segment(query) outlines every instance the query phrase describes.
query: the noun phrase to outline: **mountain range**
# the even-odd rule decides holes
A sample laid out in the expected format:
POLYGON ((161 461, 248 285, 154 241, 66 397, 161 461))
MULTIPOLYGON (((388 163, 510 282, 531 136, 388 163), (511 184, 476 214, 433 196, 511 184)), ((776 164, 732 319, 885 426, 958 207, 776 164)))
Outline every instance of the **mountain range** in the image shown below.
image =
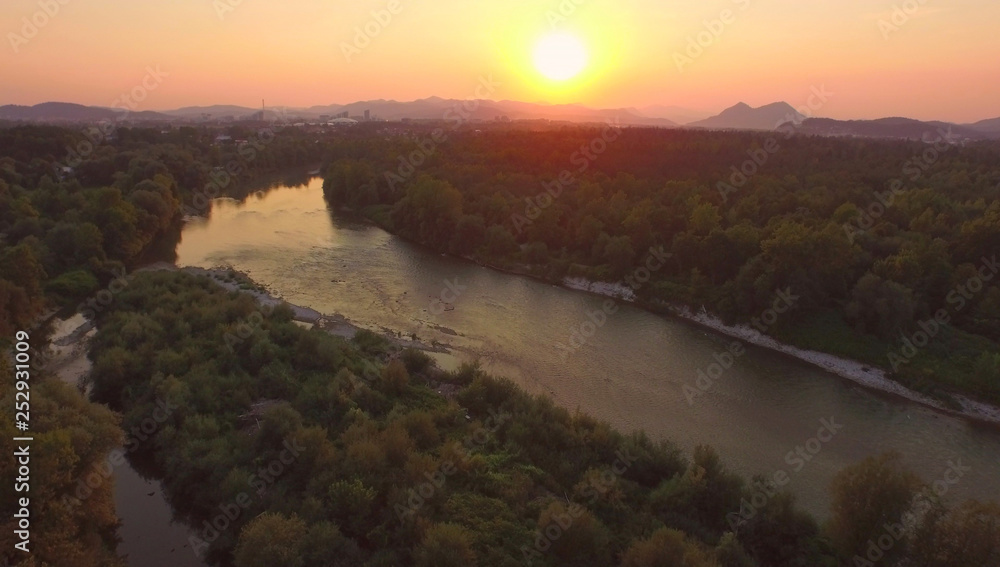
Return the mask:
POLYGON ((745 103, 740 102, 717 115, 687 124, 686 127, 717 129, 766 130, 773 130, 788 122, 800 122, 806 118, 787 103, 783 102, 774 103, 757 108, 753 108, 745 103))
MULTIPOLYGON (((622 124, 667 127, 679 126, 676 122, 663 118, 646 115, 635 109, 594 109, 578 104, 555 105, 509 101, 474 100, 468 101, 431 97, 410 102, 387 100, 360 101, 344 105, 337 104, 304 108, 267 108, 264 116, 269 120, 308 121, 347 112, 349 116, 362 116, 366 110, 374 117, 384 120, 400 120, 405 118, 419 120, 494 120, 501 117, 517 120, 545 119, 572 122, 609 122, 618 119, 622 124)), ((260 115, 260 109, 229 105, 187 107, 159 112, 149 111, 126 113, 120 110, 67 103, 50 102, 32 106, 7 105, 0 107, 0 120, 40 122, 87 122, 125 118, 136 121, 149 122, 203 121, 227 118, 236 119, 257 119, 260 115)))
MULTIPOLYGON (((10 105, 0 106, 0 120, 39 122, 95 122, 119 119, 125 115, 126 110, 58 102, 47 102, 32 106, 10 105)), ((152 111, 136 111, 129 113, 129 119, 141 121, 172 120, 171 115, 152 111)))
POLYGON ((822 118, 807 119, 798 126, 786 125, 784 127, 793 129, 799 133, 810 135, 863 137, 874 138, 902 138, 920 140, 935 140, 945 136, 957 141, 1000 138, 1000 119, 988 120, 966 125, 960 125, 937 121, 928 122, 899 117, 871 120, 855 120, 845 121, 822 118))
MULTIPOLYGON (((597 123, 617 121, 623 125, 696 128, 718 130, 791 130, 808 135, 886 138, 925 139, 949 127, 953 137, 960 140, 1000 139, 1000 117, 969 124, 954 124, 936 121, 922 121, 899 117, 870 120, 838 120, 826 118, 807 118, 785 102, 778 102, 755 108, 741 102, 711 117, 705 112, 670 106, 657 105, 644 107, 597 109, 577 104, 550 104, 513 101, 474 100, 468 101, 431 97, 408 102, 383 99, 298 108, 266 108, 265 119, 295 122, 315 121, 346 112, 350 116, 362 116, 368 110, 372 117, 382 120, 493 120, 506 117, 511 120, 550 120, 570 122, 597 123)), ((48 102, 32 106, 10 105, 0 106, 0 120, 24 122, 93 122, 122 119, 139 122, 164 123, 260 119, 260 109, 231 105, 195 106, 163 111, 143 111, 129 112, 125 110, 58 102, 48 102)))

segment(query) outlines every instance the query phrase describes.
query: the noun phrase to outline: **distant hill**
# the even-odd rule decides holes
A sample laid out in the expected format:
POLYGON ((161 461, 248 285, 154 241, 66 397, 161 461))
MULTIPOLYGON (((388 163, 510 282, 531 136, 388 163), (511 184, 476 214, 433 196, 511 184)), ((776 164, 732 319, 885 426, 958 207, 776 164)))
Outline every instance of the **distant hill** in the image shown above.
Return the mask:
MULTIPOLYGON (((634 109, 594 109, 577 104, 557 105, 511 101, 478 100, 473 108, 470 101, 431 97, 409 102, 382 99, 304 108, 267 107, 266 115, 267 120, 317 120, 322 116, 347 112, 351 116, 362 116, 367 109, 372 117, 384 120, 400 120, 405 118, 419 120, 492 120, 505 116, 511 120, 540 119, 573 122, 606 122, 618 120, 623 124, 668 127, 678 126, 674 121, 642 115, 634 109)), ((96 122, 123 117, 120 110, 67 103, 50 102, 32 106, 9 105, 0 107, 0 120, 52 122, 96 122)), ((261 109, 232 105, 212 105, 187 107, 159 112, 134 112, 127 114, 130 120, 170 122, 216 120, 231 117, 236 120, 258 118, 261 109)))
POLYGON ((942 131, 948 131, 958 140, 974 140, 1000 137, 1000 131, 991 133, 971 127, 936 121, 922 121, 906 118, 895 117, 873 120, 856 120, 846 121, 823 118, 807 119, 795 129, 798 133, 815 135, 907 139, 916 140, 936 140, 942 131))
POLYGON ((746 104, 741 102, 725 110, 716 116, 690 123, 685 126, 692 128, 756 130, 773 130, 783 123, 794 120, 802 121, 805 117, 797 112, 792 106, 784 102, 777 102, 757 108, 753 108, 746 104))
POLYGON ((173 116, 194 119, 200 119, 205 115, 210 115, 214 119, 226 116, 231 116, 238 118, 252 115, 260 112, 260 108, 253 108, 231 105, 214 105, 210 106, 195 106, 185 107, 174 110, 163 111, 163 113, 173 116))
POLYGON ((555 105, 504 100, 500 101, 483 100, 469 101, 432 97, 408 102, 382 99, 356 102, 344 105, 313 106, 296 112, 313 117, 323 114, 335 114, 347 111, 350 116, 362 115, 368 109, 373 116, 386 120, 399 120, 405 118, 421 120, 442 119, 449 120, 460 118, 472 120, 491 120, 505 116, 512 120, 546 119, 573 122, 607 122, 617 118, 624 124, 658 126, 678 126, 674 121, 641 115, 633 109, 595 109, 575 104, 555 105))
MULTIPOLYGON (((482 99, 474 101, 431 97, 412 101, 401 101, 381 99, 299 108, 266 107, 265 118, 270 121, 317 121, 323 116, 332 116, 346 111, 351 116, 363 116, 366 109, 374 119, 396 121, 403 119, 424 120, 473 120, 490 121, 504 117, 513 120, 546 120, 579 123, 603 123, 617 120, 623 125, 698 128, 726 130, 774 130, 797 121, 794 132, 814 135, 911 139, 920 139, 935 135, 939 129, 950 127, 958 140, 1000 139, 1000 118, 984 120, 973 124, 959 125, 936 121, 920 121, 902 117, 847 121, 821 118, 807 119, 786 102, 779 102, 755 108, 741 102, 714 116, 689 121, 706 113, 674 106, 653 105, 640 108, 612 108, 598 109, 576 104, 548 104, 507 100, 495 101, 482 99)), ((150 111, 126 112, 118 109, 59 102, 47 102, 32 106, 12 105, 0 106, 0 120, 40 122, 95 122, 124 119, 142 122, 199 122, 229 119, 242 120, 259 119, 260 109, 236 105, 192 106, 158 112, 150 111)))
POLYGON ((686 124, 705 119, 712 116, 712 112, 676 106, 660 105, 652 105, 643 107, 631 109, 634 113, 653 118, 663 118, 681 124, 686 124))
MULTIPOLYGON (((50 122, 97 122, 105 120, 111 120, 122 119, 126 117, 126 111, 102 107, 86 106, 72 103, 48 102, 32 106, 10 105, 0 106, 0 120, 50 122)), ((150 111, 127 112, 127 119, 143 121, 169 121, 173 118, 168 115, 150 111)))
POLYGON ((981 132, 994 133, 1000 133, 1000 118, 994 118, 980 121, 973 124, 966 125, 970 128, 981 132))

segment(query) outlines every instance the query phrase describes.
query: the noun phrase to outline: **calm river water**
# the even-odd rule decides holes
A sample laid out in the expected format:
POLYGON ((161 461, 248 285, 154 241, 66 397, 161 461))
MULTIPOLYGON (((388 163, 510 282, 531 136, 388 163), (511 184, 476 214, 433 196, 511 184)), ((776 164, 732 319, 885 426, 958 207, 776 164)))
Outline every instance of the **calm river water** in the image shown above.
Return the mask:
POLYGON ((687 451, 700 444, 714 445, 730 468, 747 475, 786 471, 802 506, 822 519, 827 516, 827 487, 835 472, 866 457, 890 450, 900 451, 908 465, 928 482, 940 479, 952 461, 971 468, 949 492, 948 497, 1000 499, 1000 431, 941 414, 905 401, 874 393, 817 368, 767 350, 751 348, 717 380, 710 392, 689 404, 682 390, 733 341, 687 323, 622 304, 585 346, 564 358, 556 343, 568 344, 570 333, 607 299, 488 269, 418 247, 350 215, 330 210, 323 198, 319 177, 302 186, 279 186, 250 196, 244 201, 216 200, 209 218, 187 222, 176 250, 176 264, 206 267, 228 265, 245 272, 291 303, 311 307, 327 314, 339 313, 363 327, 391 330, 449 344, 452 354, 441 358, 443 366, 476 359, 494 373, 510 377, 527 390, 552 396, 560 405, 589 413, 624 431, 643 429, 655 438, 668 438, 687 451), (823 419, 832 420, 843 428, 804 459, 789 454, 815 437, 823 419), (450 286, 462 290, 451 311, 443 311, 434 303, 450 286))

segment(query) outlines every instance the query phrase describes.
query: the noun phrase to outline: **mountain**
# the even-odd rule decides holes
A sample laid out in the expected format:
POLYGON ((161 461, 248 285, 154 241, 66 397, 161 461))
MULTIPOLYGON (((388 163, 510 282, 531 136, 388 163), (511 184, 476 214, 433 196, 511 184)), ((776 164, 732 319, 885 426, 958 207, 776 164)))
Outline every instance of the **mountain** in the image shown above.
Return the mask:
MULTIPOLYGON (((554 104, 513 101, 465 100, 431 97, 412 101, 401 101, 381 99, 298 108, 267 107, 265 119, 293 122, 319 120, 321 116, 332 116, 346 111, 349 116, 363 116, 366 110, 376 119, 395 121, 401 120, 490 121, 503 117, 513 120, 546 120, 580 123, 603 123, 617 121, 624 125, 664 127, 677 127, 682 124, 689 128, 755 130, 775 130, 783 125, 799 133, 812 135, 912 139, 924 139, 935 136, 939 130, 950 128, 958 140, 1000 139, 1000 118, 984 120, 973 124, 959 125, 936 121, 922 121, 898 117, 873 120, 839 120, 820 118, 807 119, 787 103, 779 102, 755 108, 741 102, 714 116, 689 121, 707 113, 675 106, 653 105, 640 108, 592 108, 578 104, 554 104)), ((231 117, 237 120, 258 119, 261 109, 236 105, 192 106, 158 112, 146 111, 125 112, 120 109, 56 102, 48 102, 32 106, 12 105, 0 106, 0 120, 43 122, 99 122, 105 120, 123 120, 143 122, 191 122, 214 121, 231 117)))
MULTIPOLYGON (((512 120, 535 120, 542 119, 571 122, 610 122, 616 120, 623 124, 668 127, 675 127, 677 123, 663 118, 646 116, 633 109, 595 109, 576 104, 559 105, 510 101, 475 100, 471 101, 431 97, 407 102, 381 99, 301 108, 267 107, 266 115, 267 120, 305 121, 318 119, 322 116, 348 112, 349 116, 363 116, 366 110, 374 117, 383 120, 482 120, 491 121, 504 116, 512 120)), ((50 102, 32 106, 9 105, 0 107, 0 120, 52 122, 94 122, 124 118, 122 110, 68 103, 50 102)), ((233 105, 188 106, 160 112, 145 111, 128 113, 127 118, 134 121, 158 121, 179 122, 217 120, 231 117, 238 120, 259 118, 260 109, 233 105)))
POLYGON ((651 118, 661 118, 670 120, 679 124, 686 124, 705 119, 712 116, 712 112, 670 105, 651 105, 631 110, 636 113, 651 118))
POLYGON ((975 130, 988 133, 1000 133, 1000 118, 994 118, 980 121, 973 124, 965 125, 968 127, 975 130))
POLYGON ((496 101, 482 99, 471 101, 431 97, 408 102, 382 99, 356 102, 344 105, 315 106, 296 112, 313 117, 323 114, 331 115, 347 111, 350 116, 363 115, 365 110, 369 110, 372 116, 385 120, 399 120, 404 118, 420 120, 491 120, 505 116, 512 120, 530 120, 543 119, 573 122, 606 122, 618 119, 622 124, 670 127, 677 126, 675 122, 661 118, 644 116, 633 109, 594 109, 576 104, 563 104, 559 105, 513 101, 508 100, 496 101))
POLYGON ((803 120, 805 117, 797 112, 792 106, 784 102, 774 103, 757 108, 753 108, 746 104, 741 102, 717 115, 706 119, 686 124, 690 128, 759 130, 773 130, 785 122, 803 120))
POLYGON ((873 120, 853 120, 847 121, 824 118, 807 119, 794 129, 798 133, 810 135, 883 138, 921 140, 937 140, 945 132, 950 132, 950 136, 957 141, 993 138, 1000 138, 1000 130, 990 132, 985 129, 981 130, 972 127, 937 121, 921 121, 907 118, 893 117, 873 120))
POLYGON ((99 122, 105 120, 117 120, 126 119, 136 121, 172 121, 172 116, 150 111, 138 111, 126 113, 124 109, 115 109, 58 102, 48 102, 32 106, 10 105, 0 106, 0 120, 50 122, 99 122))

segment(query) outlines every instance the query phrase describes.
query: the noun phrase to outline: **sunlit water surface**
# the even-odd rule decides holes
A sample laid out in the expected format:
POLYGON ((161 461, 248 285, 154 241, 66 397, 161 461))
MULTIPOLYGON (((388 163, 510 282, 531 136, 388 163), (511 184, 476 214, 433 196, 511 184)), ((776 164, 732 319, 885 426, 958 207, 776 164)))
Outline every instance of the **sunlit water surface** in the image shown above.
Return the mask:
POLYGON ((215 200, 210 218, 187 222, 176 250, 177 265, 209 267, 225 265, 244 271, 288 301, 329 314, 339 313, 361 326, 416 335, 425 342, 435 340, 449 345, 453 354, 440 360, 446 366, 477 359, 491 372, 509 377, 531 392, 548 394, 565 407, 585 411, 624 431, 643 429, 653 437, 670 439, 688 452, 700 443, 714 446, 730 468, 747 475, 786 472, 802 506, 821 518, 827 516, 828 486, 835 472, 866 457, 891 450, 900 452, 908 465, 928 482, 940 479, 952 461, 972 468, 949 492, 948 497, 1000 499, 1000 431, 867 390, 827 372, 771 351, 751 348, 720 376, 708 393, 689 404, 682 390, 733 341, 687 323, 622 304, 583 346, 566 358, 556 344, 568 344, 571 331, 587 321, 588 313, 598 310, 607 299, 491 270, 414 245, 349 214, 330 210, 322 195, 322 179, 314 178, 305 185, 275 187, 241 201, 215 200), (789 453, 816 436, 824 417, 844 426, 807 461, 787 458, 789 453), (433 306, 449 283, 465 288, 447 312, 433 306))

